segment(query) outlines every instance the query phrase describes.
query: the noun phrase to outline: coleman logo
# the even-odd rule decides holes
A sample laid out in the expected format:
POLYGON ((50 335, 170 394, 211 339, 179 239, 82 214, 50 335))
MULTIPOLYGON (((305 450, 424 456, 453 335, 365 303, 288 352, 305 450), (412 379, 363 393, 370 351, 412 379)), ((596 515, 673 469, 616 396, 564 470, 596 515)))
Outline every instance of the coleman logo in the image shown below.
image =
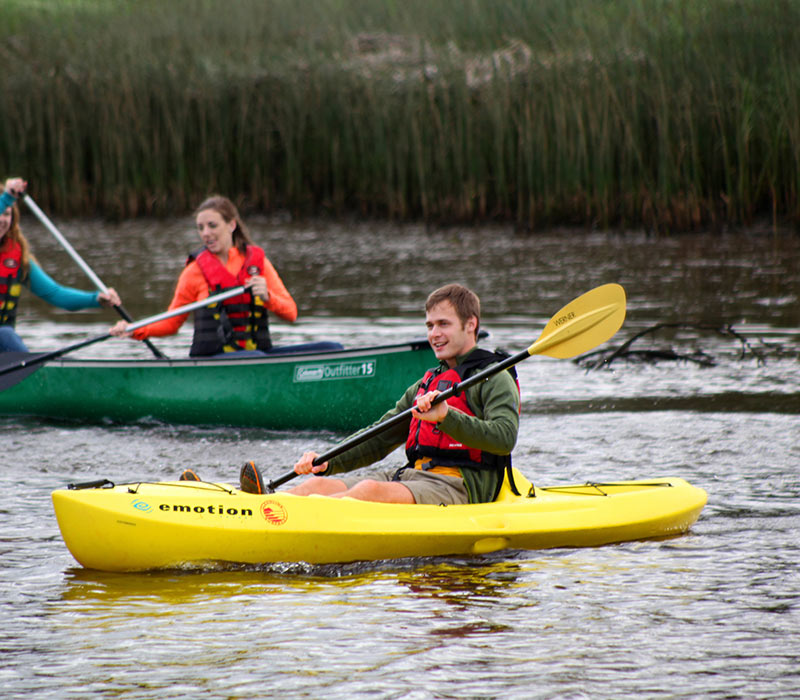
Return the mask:
POLYGON ((284 506, 279 502, 272 500, 266 500, 261 505, 261 512, 267 522, 274 525, 282 525, 288 520, 288 515, 284 506))
POLYGON ((247 268, 247 274, 251 275, 251 276, 260 274, 259 273, 259 269, 256 265, 252 265, 247 268))
POLYGON ((15 259, 11 258, 7 258, 3 260, 3 266, 10 269, 13 269, 17 267, 17 262, 15 259))
POLYGON ((327 363, 299 366, 295 368, 294 377, 294 382, 305 382, 344 379, 370 378, 375 376, 377 360, 373 359, 350 362, 327 363))

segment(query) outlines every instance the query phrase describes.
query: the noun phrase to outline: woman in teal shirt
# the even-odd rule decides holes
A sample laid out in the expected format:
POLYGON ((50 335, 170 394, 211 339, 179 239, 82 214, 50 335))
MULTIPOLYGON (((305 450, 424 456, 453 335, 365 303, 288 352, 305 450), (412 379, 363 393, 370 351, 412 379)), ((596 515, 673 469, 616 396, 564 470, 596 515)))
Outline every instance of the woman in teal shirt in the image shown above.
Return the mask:
POLYGON ((32 292, 52 305, 68 310, 120 305, 121 301, 115 290, 109 289, 107 294, 98 292, 88 292, 60 285, 43 271, 30 252, 28 243, 19 227, 19 211, 15 201, 25 190, 27 183, 20 178, 9 178, 5 183, 0 199, 0 352, 15 351, 25 352, 29 350, 14 329, 22 285, 26 284, 32 292))

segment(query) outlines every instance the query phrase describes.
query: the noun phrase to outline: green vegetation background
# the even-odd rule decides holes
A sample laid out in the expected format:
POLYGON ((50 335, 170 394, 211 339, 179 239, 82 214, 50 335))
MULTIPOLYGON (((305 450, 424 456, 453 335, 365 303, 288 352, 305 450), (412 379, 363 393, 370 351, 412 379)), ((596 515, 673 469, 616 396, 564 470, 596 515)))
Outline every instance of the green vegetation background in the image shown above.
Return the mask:
POLYGON ((7 173, 27 176, 36 200, 58 213, 120 216, 185 213, 212 191, 228 194, 249 209, 290 210, 299 215, 353 215, 439 222, 501 220, 532 229, 555 225, 642 226, 671 231, 767 220, 776 226, 800 223, 800 0, 228 0, 3 0, 0 18, 4 38, 0 43, 0 164, 7 173))

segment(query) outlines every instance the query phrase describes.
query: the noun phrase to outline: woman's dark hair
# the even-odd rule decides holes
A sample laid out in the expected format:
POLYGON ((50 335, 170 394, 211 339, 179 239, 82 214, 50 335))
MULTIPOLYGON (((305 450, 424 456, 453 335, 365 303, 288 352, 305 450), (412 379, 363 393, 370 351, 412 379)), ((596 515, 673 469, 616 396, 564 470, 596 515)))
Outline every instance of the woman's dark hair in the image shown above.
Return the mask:
POLYGON ((233 244, 240 252, 245 253, 247 245, 253 243, 248 230, 241 218, 237 208, 229 198, 216 194, 210 196, 201 203, 194 212, 195 218, 201 211, 208 210, 213 210, 220 214, 226 222, 236 221, 236 227, 233 232, 233 244))

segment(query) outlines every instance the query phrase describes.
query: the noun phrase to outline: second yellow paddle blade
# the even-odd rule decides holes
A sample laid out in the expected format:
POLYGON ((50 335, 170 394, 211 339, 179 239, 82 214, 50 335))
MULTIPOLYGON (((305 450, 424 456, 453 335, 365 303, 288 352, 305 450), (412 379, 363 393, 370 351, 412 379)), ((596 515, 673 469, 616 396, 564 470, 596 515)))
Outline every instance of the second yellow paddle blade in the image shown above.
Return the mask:
POLYGON ((623 288, 617 284, 606 284, 589 291, 572 301, 557 312, 550 320, 536 341, 528 349, 529 355, 542 354, 557 358, 570 358, 590 350, 611 338, 619 329, 624 321, 626 309, 626 296, 623 288))

